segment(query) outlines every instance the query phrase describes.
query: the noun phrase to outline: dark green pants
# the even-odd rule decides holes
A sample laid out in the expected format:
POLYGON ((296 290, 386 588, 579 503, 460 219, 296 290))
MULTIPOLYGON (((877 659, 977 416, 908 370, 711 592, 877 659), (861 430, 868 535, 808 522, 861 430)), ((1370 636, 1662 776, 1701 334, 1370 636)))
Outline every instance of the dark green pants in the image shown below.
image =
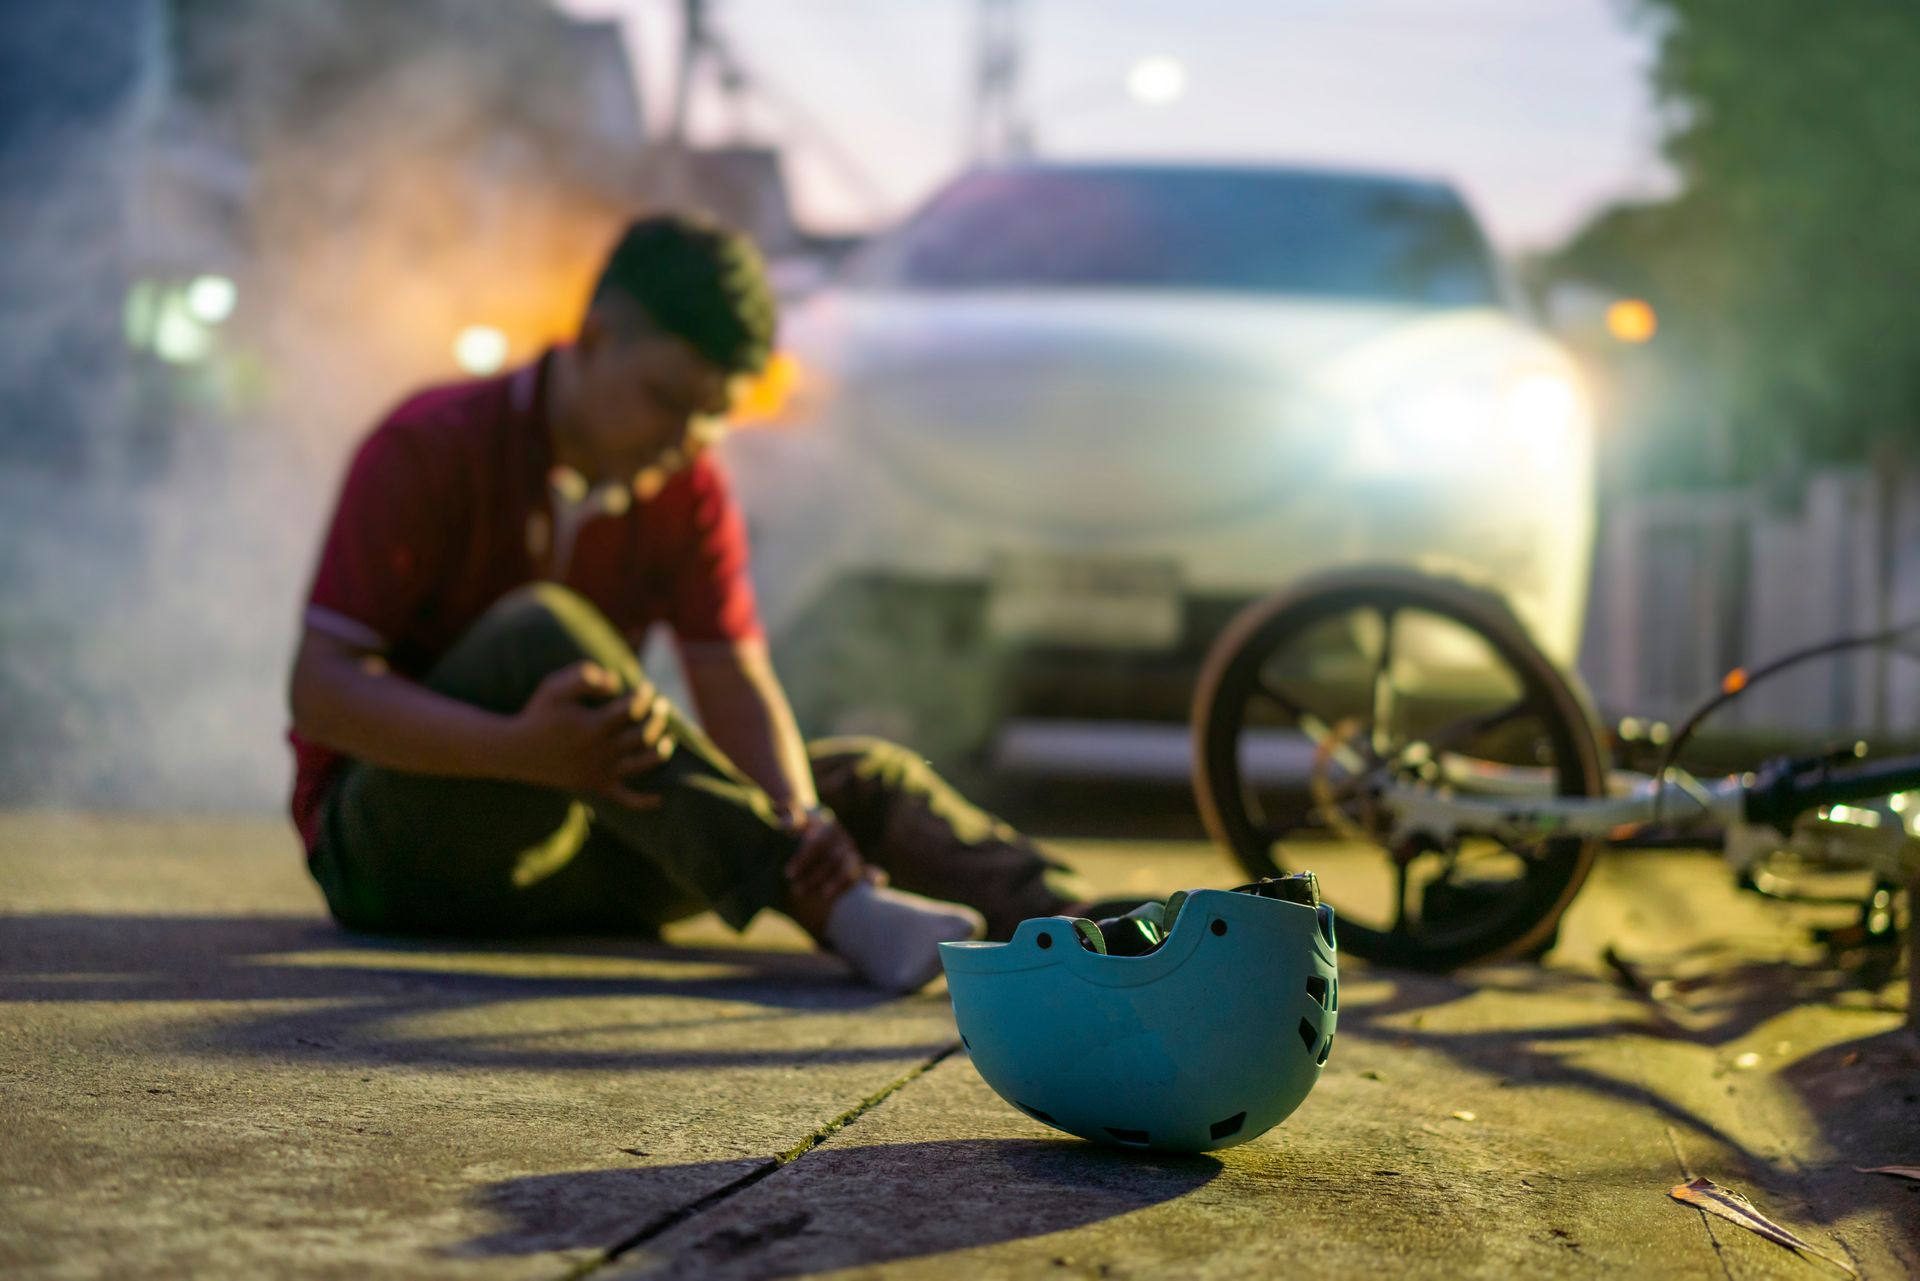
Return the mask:
MULTIPOLYGON (((659 806, 639 810, 611 800, 511 782, 421 775, 355 763, 349 766, 329 797, 311 867, 337 920, 352 928, 384 932, 485 935, 566 932, 650 933, 660 925, 710 908, 737 929, 784 896, 784 865, 796 846, 766 794, 737 770, 702 733, 676 712, 670 726, 679 750, 635 784, 662 797, 659 806)), ((836 739, 809 745, 816 786, 866 857, 902 889, 972 905, 986 916, 991 937, 1007 938, 1020 919, 1053 913, 1081 891, 1066 870, 1009 827, 967 803, 920 758, 898 746, 873 739, 836 739)), ((424 682, 438 692, 502 714, 518 711, 547 674, 589 658, 636 686, 642 675, 636 655, 594 605, 562 587, 541 583, 505 597, 442 658, 424 682)))

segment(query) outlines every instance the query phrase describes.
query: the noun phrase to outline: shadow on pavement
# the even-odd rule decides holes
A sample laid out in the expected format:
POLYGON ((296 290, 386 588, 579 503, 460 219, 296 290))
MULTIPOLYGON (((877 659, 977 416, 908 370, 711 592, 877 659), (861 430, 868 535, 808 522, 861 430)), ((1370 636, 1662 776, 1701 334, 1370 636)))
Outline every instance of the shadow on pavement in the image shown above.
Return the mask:
MULTIPOLYGON (((1157 1154, 1152 1159, 1067 1139, 948 1140, 820 1148, 779 1170, 779 1177, 755 1191, 752 1216, 730 1216, 722 1206, 701 1206, 716 1222, 699 1235, 666 1235, 687 1218, 686 1208, 640 1223, 619 1220, 623 1205, 631 1217, 661 1203, 660 1189, 718 1180, 714 1174, 738 1171, 743 1162, 582 1172, 506 1180, 481 1191, 478 1203, 507 1221, 501 1230, 450 1250, 458 1257, 520 1255, 559 1250, 609 1250, 638 1261, 656 1238, 673 1243, 663 1259, 676 1274, 699 1275, 724 1268, 770 1279, 859 1267, 1036 1237, 1095 1223, 1175 1199, 1206 1185, 1223 1169, 1216 1157, 1157 1154)), ((739 1184, 773 1171, 771 1161, 735 1180, 739 1184)))
POLYGON ((1672 1122, 1749 1155, 1743 1144, 1709 1119, 1643 1085, 1607 1075, 1576 1064, 1555 1050, 1561 1045, 1618 1038, 1669 1038, 1666 1029, 1639 1019, 1610 1018, 1537 1027, 1436 1031, 1415 1025, 1430 1012, 1489 991, 1567 999, 1607 991, 1599 981, 1583 976, 1538 967, 1514 966, 1472 971, 1470 979, 1368 967, 1363 971, 1367 978, 1392 982, 1392 995, 1378 1002, 1349 999, 1341 1009, 1341 1033, 1441 1053, 1459 1065, 1494 1077, 1505 1087, 1569 1086, 1659 1113, 1672 1122))
MULTIPOLYGON (((244 1021, 218 1020, 215 1047, 226 1052, 339 1061, 576 1070, 643 1070, 903 1059, 934 1053, 947 1044, 741 1048, 723 1045, 651 1046, 637 1035, 869 1010, 888 999, 854 982, 833 958, 797 952, 671 946, 630 940, 582 939, 447 942, 351 935, 312 917, 199 917, 24 915, 0 923, 0 1000, 28 1002, 300 1002, 295 1008, 265 1010, 244 1021), (557 1027, 552 1019, 531 1028, 499 1012, 502 1006, 567 998, 611 999, 681 997, 728 1006, 722 1015, 694 1004, 685 1018, 660 1018, 658 1005, 635 1011, 635 1019, 582 1019, 576 1006, 557 1027), (451 1031, 429 1029, 468 1010, 486 1015, 451 1031), (599 1034, 628 1038, 601 1046, 578 1044, 599 1034)), ((196 1048, 208 1045, 204 1026, 192 1035, 196 1048)))
MULTIPOLYGON (((1505 1087, 1566 1086, 1652 1110, 1675 1126, 1731 1149, 1754 1175, 1773 1185, 1804 1185, 1811 1165, 1795 1154, 1798 1145, 1755 1144, 1657 1089, 1574 1062, 1560 1048, 1598 1040, 1682 1042, 1715 1050, 1729 1048, 1791 1010, 1816 1004, 1840 1014, 1885 1014, 1892 1009, 1827 965, 1781 960, 1735 960, 1710 942, 1637 964, 1632 994, 1641 997, 1649 1018, 1607 1018, 1577 1023, 1465 1030, 1433 1030, 1415 1025, 1431 1012, 1486 992, 1614 1000, 1625 985, 1562 969, 1517 964, 1469 971, 1466 977, 1428 975, 1368 966, 1356 973, 1392 984, 1391 994, 1378 1001, 1350 1000, 1341 1010, 1341 1032, 1440 1053, 1460 1065, 1493 1076, 1505 1087)), ((1898 1030, 1847 1041, 1801 1057, 1778 1075, 1798 1095, 1824 1146, 1845 1158, 1827 1168, 1915 1164, 1920 1152, 1920 1051, 1910 1033, 1898 1030)), ((1847 1205, 1813 1212, 1812 1218, 1831 1227, 1851 1213, 1873 1206, 1890 1209, 1910 1242, 1920 1245, 1920 1186, 1884 1178, 1859 1182, 1847 1205)))
POLYGON ((1810 1157, 1796 1144, 1765 1165, 1771 1172, 1800 1183, 1825 1176, 1848 1184, 1845 1202, 1837 1211, 1813 1216, 1830 1225, 1847 1215, 1874 1208, 1885 1209, 1911 1245, 1920 1246, 1920 1183, 1857 1174, 1855 1168, 1920 1163, 1920 1043, 1909 1030, 1878 1031, 1888 1015, 1899 1011, 1890 986, 1862 987, 1855 976, 1831 961, 1742 955, 1734 945, 1709 942, 1632 962, 1625 976, 1637 993, 1684 1039, 1711 1047, 1729 1047, 1793 1011, 1817 1007, 1824 1016, 1870 1022, 1876 1029, 1794 1058, 1777 1071, 1777 1078, 1797 1096, 1805 1117, 1833 1159, 1810 1157))

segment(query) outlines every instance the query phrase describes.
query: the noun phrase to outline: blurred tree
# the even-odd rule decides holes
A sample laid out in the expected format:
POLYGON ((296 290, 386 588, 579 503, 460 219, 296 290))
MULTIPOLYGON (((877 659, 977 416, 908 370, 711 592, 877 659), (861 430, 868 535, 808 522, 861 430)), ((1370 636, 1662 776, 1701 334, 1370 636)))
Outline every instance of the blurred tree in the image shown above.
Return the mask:
POLYGON ((1841 5, 1812 5, 1799 0, 1633 0, 1660 33, 1654 84, 1669 121, 1666 149, 1684 181, 1681 195, 1662 205, 1616 207, 1598 216, 1551 260, 1550 276, 1596 282, 1655 302, 1663 324, 1654 348, 1612 352, 1610 364, 1641 362, 1629 375, 1650 441, 1644 459, 1651 470, 1744 479, 1806 461, 1863 459, 1883 441, 1908 446, 1920 435, 1920 331, 1912 293, 1920 272, 1920 9, 1914 0, 1851 0, 1841 5))

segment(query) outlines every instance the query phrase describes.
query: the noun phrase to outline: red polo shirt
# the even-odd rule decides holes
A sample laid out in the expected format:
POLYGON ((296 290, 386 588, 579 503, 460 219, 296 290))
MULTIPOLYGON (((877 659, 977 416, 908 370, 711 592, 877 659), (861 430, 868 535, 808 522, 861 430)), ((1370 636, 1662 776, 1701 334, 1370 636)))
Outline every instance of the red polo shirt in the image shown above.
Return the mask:
MULTIPOLYGON (((747 573, 748 553, 744 522, 710 453, 677 474, 649 501, 632 503, 624 513, 593 516, 580 526, 564 565, 554 564, 553 445, 543 410, 550 356, 503 377, 430 389, 404 402, 365 439, 347 472, 309 594, 306 625, 380 651, 397 674, 417 679, 498 599, 517 587, 539 580, 560 581, 592 602, 638 647, 652 623, 666 623, 682 644, 756 639, 762 632, 747 573)), ((296 767, 292 815, 310 851, 317 836, 319 815, 344 758, 293 733, 296 767)))

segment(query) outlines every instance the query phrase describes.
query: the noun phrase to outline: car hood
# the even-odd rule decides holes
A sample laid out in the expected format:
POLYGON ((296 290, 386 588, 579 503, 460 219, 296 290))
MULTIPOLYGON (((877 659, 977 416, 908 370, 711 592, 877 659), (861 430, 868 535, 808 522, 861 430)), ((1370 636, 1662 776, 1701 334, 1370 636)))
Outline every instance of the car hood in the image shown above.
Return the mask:
POLYGON ((1339 459, 1350 418, 1354 369, 1396 364, 1395 352, 1418 349, 1429 366, 1437 343, 1484 361, 1492 348, 1538 341, 1506 314, 1321 300, 1145 292, 866 293, 830 290, 794 318, 787 342, 803 364, 819 376, 816 412, 855 449, 864 450, 920 500, 987 519, 1089 533, 1233 519, 1315 482, 1339 459))

